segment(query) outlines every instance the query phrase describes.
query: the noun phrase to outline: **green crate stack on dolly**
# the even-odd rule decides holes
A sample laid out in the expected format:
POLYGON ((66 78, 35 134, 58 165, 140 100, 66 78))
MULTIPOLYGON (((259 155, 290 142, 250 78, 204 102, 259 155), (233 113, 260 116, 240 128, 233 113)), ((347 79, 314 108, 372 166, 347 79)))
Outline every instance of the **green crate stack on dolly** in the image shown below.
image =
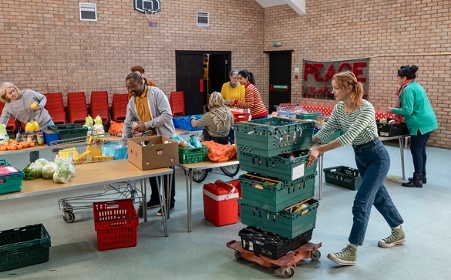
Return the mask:
POLYGON ((315 124, 314 120, 289 119, 273 117, 269 118, 237 123, 235 127, 236 143, 240 168, 247 172, 239 177, 243 197, 239 201, 241 222, 248 226, 239 232, 243 249, 249 250, 273 259, 279 258, 310 240, 315 226, 318 201, 313 199, 314 193, 316 172, 316 161, 313 166, 307 167, 308 151, 311 146, 312 135, 315 124), (274 247, 274 239, 277 243, 274 247))

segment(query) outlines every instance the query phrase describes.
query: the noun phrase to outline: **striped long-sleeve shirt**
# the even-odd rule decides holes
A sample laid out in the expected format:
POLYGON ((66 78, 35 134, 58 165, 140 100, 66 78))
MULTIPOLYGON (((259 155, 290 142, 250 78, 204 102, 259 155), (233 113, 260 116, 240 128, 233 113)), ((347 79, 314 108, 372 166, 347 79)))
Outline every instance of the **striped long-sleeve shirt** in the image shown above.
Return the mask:
POLYGON ((375 118, 375 110, 372 104, 364 99, 364 102, 358 110, 350 114, 345 113, 344 103, 340 102, 335 105, 331 115, 325 125, 315 136, 322 140, 328 138, 336 129, 340 129, 345 133, 337 138, 341 146, 345 146, 350 144, 359 145, 364 144, 378 137, 377 128, 375 118))
POLYGON ((268 114, 268 112, 261 98, 260 94, 258 90, 253 84, 249 83, 248 82, 245 86, 245 93, 244 102, 238 101, 233 105, 239 108, 251 109, 250 110, 250 111, 252 118, 255 118, 263 116, 268 114))

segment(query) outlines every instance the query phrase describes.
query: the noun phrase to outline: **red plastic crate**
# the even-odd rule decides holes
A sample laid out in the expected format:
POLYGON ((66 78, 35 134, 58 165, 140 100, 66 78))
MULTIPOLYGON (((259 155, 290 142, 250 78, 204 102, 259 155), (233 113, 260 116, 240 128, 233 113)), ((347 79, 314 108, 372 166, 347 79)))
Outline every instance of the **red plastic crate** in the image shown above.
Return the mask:
POLYGON ((232 112, 234 119, 234 123, 237 123, 242 121, 246 121, 250 120, 250 113, 244 113, 236 112, 232 111, 232 112))
POLYGON ((119 200, 104 202, 97 202, 93 203, 93 210, 95 230, 97 230, 98 250, 104 250, 128 247, 132 247, 137 245, 137 228, 139 224, 139 219, 133 204, 132 200, 126 199, 128 200, 119 200))

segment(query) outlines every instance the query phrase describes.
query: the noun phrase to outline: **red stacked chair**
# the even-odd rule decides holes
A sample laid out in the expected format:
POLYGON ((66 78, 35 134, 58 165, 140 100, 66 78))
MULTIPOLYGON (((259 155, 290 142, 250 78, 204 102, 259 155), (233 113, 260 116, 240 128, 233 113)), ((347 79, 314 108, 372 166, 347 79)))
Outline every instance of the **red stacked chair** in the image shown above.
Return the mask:
POLYGON ((68 119, 70 123, 75 123, 84 124, 86 118, 88 114, 86 99, 84 92, 69 92, 67 95, 67 103, 68 119))
MULTIPOLYGON (((7 124, 6 125, 6 129, 8 133, 16 133, 18 127, 17 122, 15 117, 11 116, 7 124)), ((0 103, 0 112, 2 111, 5 105, 5 103, 1 102, 0 103)))
POLYGON ((108 99, 108 92, 106 91, 93 91, 91 92, 90 105, 90 109, 91 115, 94 119, 98 114, 102 118, 102 122, 105 124, 109 122, 110 120, 109 110, 108 99))
POLYGON ((125 120, 126 114, 126 108, 129 100, 127 94, 113 94, 112 99, 112 105, 111 109, 112 113, 112 120, 116 122, 122 122, 125 120))
POLYGON ((61 92, 58 92, 54 93, 46 93, 45 95, 47 99, 47 104, 46 102, 45 108, 49 113, 52 118, 54 123, 57 124, 63 124, 67 123, 67 117, 65 107, 64 109, 63 97, 61 92))
POLYGON ((182 91, 177 91, 175 92, 171 92, 169 100, 173 116, 180 115, 178 116, 183 116, 185 115, 185 111, 184 92, 182 91))

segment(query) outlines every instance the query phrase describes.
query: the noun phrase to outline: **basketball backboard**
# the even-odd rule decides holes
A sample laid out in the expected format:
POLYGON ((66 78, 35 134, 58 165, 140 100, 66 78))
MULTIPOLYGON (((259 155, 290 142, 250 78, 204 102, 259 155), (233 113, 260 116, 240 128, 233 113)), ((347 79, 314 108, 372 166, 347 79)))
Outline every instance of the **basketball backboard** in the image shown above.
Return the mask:
POLYGON ((145 13, 146 10, 159 11, 161 10, 160 1, 161 0, 134 0, 134 9, 140 12, 145 13))

